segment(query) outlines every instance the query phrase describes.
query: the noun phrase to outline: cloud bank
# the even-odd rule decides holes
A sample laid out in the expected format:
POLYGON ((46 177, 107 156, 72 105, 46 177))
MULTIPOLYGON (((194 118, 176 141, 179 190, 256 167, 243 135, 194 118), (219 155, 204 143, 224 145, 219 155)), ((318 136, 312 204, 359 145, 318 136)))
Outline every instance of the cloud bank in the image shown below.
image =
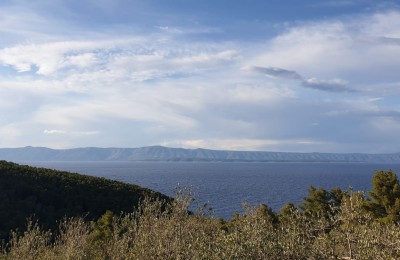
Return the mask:
POLYGON ((268 34, 251 42, 241 38, 224 39, 224 28, 216 28, 206 25, 174 26, 160 20, 150 29, 143 31, 118 23, 96 32, 63 19, 55 19, 27 6, 19 8, 5 8, 0 13, 6 15, 0 23, 0 32, 8 34, 0 43, 0 147, 10 147, 32 145, 60 148, 84 146, 119 147, 134 147, 159 144, 181 147, 198 147, 219 149, 321 152, 396 152, 400 146, 399 132, 400 128, 399 108, 400 92, 398 70, 400 66, 400 14, 396 9, 352 16, 285 24, 275 35, 268 34), (36 21, 24 30, 21 23, 27 19, 36 21), (34 11, 24 18, 27 9, 34 11))

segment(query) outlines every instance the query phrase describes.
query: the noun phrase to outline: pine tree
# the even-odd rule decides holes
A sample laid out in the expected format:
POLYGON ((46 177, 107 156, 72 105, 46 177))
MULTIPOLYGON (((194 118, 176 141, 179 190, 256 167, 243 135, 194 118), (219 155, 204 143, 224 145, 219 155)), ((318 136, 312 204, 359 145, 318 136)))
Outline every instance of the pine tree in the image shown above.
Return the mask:
POLYGON ((373 216, 383 221, 396 221, 396 222, 400 220, 400 188, 399 181, 396 174, 389 170, 387 171, 376 171, 373 177, 372 187, 372 191, 368 193, 371 199, 370 201, 366 202, 366 206, 367 210, 371 212, 373 216))

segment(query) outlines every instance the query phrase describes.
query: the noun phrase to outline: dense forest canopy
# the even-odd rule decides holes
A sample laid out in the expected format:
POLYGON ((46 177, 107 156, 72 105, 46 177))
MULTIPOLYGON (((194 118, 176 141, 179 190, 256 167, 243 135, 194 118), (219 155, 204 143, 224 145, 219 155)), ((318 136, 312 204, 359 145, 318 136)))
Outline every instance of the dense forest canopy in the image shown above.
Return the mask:
POLYGON ((90 220, 97 219, 108 210, 118 214, 121 212, 132 212, 140 200, 146 197, 169 199, 169 198, 159 193, 138 186, 96 177, 81 175, 76 173, 72 173, 20 165, 4 161, 0 161, 0 239, 7 238, 11 229, 17 228, 22 229, 26 224, 27 218, 32 217, 39 220, 39 223, 45 228, 53 228, 59 220, 65 217, 85 216, 85 219, 90 220))

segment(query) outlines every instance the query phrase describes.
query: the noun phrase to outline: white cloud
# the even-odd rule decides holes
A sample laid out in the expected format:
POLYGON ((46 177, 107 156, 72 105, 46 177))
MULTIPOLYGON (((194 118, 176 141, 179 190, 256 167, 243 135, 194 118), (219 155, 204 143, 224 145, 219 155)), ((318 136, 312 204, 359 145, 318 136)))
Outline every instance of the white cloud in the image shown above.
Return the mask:
POLYGON ((255 139, 196 139, 192 140, 182 140, 166 141, 161 143, 161 145, 173 147, 182 147, 194 149, 195 148, 203 148, 221 150, 251 151, 274 151, 278 150, 293 151, 304 151, 304 145, 312 145, 315 147, 322 144, 320 142, 307 140, 277 140, 255 139))
POLYGON ((67 135, 80 136, 97 135, 101 132, 99 131, 71 131, 59 130, 53 129, 55 130, 48 130, 46 129, 42 132, 45 134, 50 134, 50 135, 54 134, 67 135))
POLYGON ((59 41, 46 43, 36 44, 35 43, 18 45, 0 50, 0 62, 6 65, 14 67, 19 72, 31 71, 35 67, 37 67, 36 74, 47 76, 52 74, 68 66, 76 66, 79 68, 87 67, 96 64, 96 59, 93 50, 100 49, 107 53, 117 46, 123 46, 128 43, 135 43, 138 39, 120 39, 118 40, 81 41, 59 41))
POLYGON ((400 52, 400 44, 394 44, 393 39, 390 44, 382 38, 387 37, 397 39, 400 35, 400 12, 392 12, 378 13, 371 16, 366 15, 331 21, 306 23, 293 27, 258 49, 257 56, 247 65, 251 66, 289 68, 307 78, 313 77, 320 78, 341 78, 349 81, 364 82, 386 79, 392 80, 397 78, 397 69, 400 65, 400 61, 395 54, 400 52))
POLYGON ((83 53, 85 54, 80 54, 72 56, 70 56, 65 59, 65 63, 69 65, 78 67, 79 68, 86 68, 94 65, 98 63, 100 63, 99 62, 95 54, 93 53, 83 53))
POLYGON ((0 142, 0 146, 8 145, 95 146, 143 146, 151 144, 222 149, 247 150, 310 151, 372 151, 390 143, 399 144, 397 133, 384 128, 398 129, 399 118, 397 98, 400 94, 398 75, 400 46, 397 42, 399 14, 393 12, 331 21, 305 23, 290 27, 279 35, 262 43, 197 39, 188 37, 186 31, 145 33, 140 36, 120 36, 102 33, 76 37, 71 36, 26 40, 0 48, 0 76, 0 133, 5 137, 0 142), (379 146, 370 140, 383 140, 379 146))
POLYGON ((368 36, 372 38, 380 37, 395 38, 400 38, 400 12, 396 11, 391 11, 383 13, 377 13, 373 15, 364 19, 358 23, 360 34, 362 36, 368 36))
POLYGON ((67 132, 63 130, 47 130, 47 129, 42 132, 45 134, 66 134, 67 132))
POLYGON ((294 92, 288 88, 284 87, 280 87, 270 83, 261 83, 253 84, 249 83, 247 84, 242 84, 231 87, 228 89, 222 89, 218 92, 212 94, 220 100, 225 100, 226 102, 250 104, 257 104, 267 102, 272 103, 279 102, 286 98, 292 97, 294 96, 294 92))
POLYGON ((42 76, 63 77, 73 77, 80 80, 86 79, 92 81, 106 80, 110 82, 120 80, 139 82, 150 80, 197 74, 216 69, 224 63, 233 61, 238 56, 237 51, 233 49, 225 50, 225 46, 216 44, 190 45, 179 46, 174 42, 157 41, 157 35, 150 35, 146 38, 122 38, 110 40, 60 41, 41 43, 22 44, 11 47, 0 49, 0 63, 14 68, 19 72, 32 72, 42 76))

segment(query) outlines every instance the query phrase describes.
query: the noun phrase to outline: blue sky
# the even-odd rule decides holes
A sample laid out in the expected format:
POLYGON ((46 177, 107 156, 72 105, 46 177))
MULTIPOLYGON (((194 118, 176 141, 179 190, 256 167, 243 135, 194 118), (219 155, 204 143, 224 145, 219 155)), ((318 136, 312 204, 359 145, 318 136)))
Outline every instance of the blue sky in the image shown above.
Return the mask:
POLYGON ((348 0, 327 1, 270 0, 231 1, 159 0, 39 0, 35 1, 7 0, 0 3, 0 147, 40 146, 63 148, 95 146, 100 147, 136 147, 152 145, 163 145, 172 147, 247 150, 313 152, 351 152, 384 153, 400 152, 400 1, 348 0))

